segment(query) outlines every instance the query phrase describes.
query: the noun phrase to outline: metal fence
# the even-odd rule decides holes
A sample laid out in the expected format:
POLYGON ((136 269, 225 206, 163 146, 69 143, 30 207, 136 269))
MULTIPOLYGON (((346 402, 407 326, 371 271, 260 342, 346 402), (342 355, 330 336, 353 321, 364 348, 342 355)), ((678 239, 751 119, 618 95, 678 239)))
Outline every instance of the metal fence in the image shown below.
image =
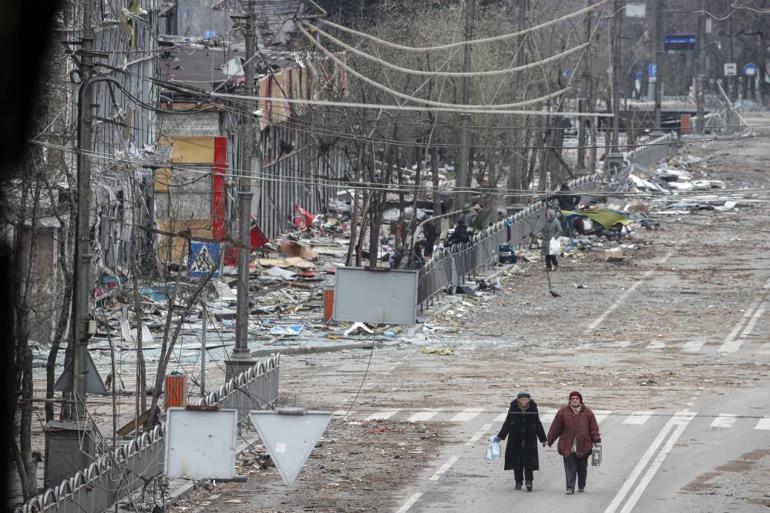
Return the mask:
MULTIPOLYGON (((437 295, 475 275, 482 268, 495 263, 499 257, 499 245, 509 243, 517 245, 524 239, 541 231, 544 223, 545 202, 541 200, 508 218, 489 227, 474 236, 469 243, 436 250, 431 261, 421 270, 418 287, 418 302, 421 307, 428 306, 437 295)), ((624 154, 624 166, 620 173, 626 173, 635 165, 647 167, 665 158, 677 140, 676 134, 670 133, 649 142, 644 146, 624 154)), ((601 175, 593 174, 567 182, 571 191, 584 191, 597 185, 601 180, 601 175)))
MULTIPOLYGON (((16 513, 56 512, 61 513, 95 513, 103 511, 140 488, 146 486, 164 473, 165 463, 165 424, 160 424, 151 431, 144 433, 125 446, 117 448, 114 454, 102 454, 87 468, 77 473, 71 478, 35 497, 16 510, 16 513)), ((274 355, 259 362, 201 400, 201 405, 218 405, 223 408, 234 408, 238 410, 239 420, 251 410, 263 408, 276 402, 278 395, 279 355, 274 355)))
MULTIPOLYGON (((468 243, 436 250, 433 257, 421 271, 418 286, 418 302, 422 308, 437 295, 449 287, 464 282, 467 277, 472 277, 481 269, 497 261, 499 253, 499 246, 506 243, 517 244, 529 236, 542 231, 544 220, 545 201, 538 201, 519 212, 479 232, 468 243)), ((591 186, 597 181, 599 175, 589 175, 567 182, 571 191, 579 191, 591 186)))

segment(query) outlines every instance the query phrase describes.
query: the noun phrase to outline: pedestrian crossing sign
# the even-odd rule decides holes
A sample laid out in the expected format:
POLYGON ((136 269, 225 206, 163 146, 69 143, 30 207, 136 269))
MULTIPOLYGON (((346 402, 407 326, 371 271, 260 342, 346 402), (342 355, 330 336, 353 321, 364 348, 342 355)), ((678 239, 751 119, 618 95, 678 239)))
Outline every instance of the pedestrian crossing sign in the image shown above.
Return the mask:
POLYGON ((200 278, 207 277, 214 270, 215 270, 211 277, 219 277, 220 244, 216 243, 202 242, 191 242, 188 263, 188 275, 193 278, 200 278))

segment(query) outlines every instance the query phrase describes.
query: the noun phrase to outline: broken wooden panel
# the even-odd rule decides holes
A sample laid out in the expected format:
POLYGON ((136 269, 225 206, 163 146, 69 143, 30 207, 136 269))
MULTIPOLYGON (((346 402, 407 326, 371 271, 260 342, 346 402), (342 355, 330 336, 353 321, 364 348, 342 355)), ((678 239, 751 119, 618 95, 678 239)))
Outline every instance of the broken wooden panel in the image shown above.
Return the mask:
POLYGON ((215 137, 207 136, 179 136, 172 139, 161 140, 161 144, 171 146, 171 161, 175 164, 214 164, 215 137))
POLYGON ((153 190, 156 192, 169 192, 169 187, 172 183, 172 172, 170 168, 163 168, 155 170, 154 179, 154 186, 153 190))
POLYGON ((161 262, 182 264, 187 253, 188 247, 188 242, 190 238, 194 239, 199 238, 206 239, 210 239, 212 235, 211 230, 211 220, 207 218, 203 219, 198 218, 178 219, 171 219, 167 218, 157 220, 158 231, 162 232, 158 234, 158 256, 161 262), (169 235, 169 233, 180 234, 179 236, 175 236, 169 235))

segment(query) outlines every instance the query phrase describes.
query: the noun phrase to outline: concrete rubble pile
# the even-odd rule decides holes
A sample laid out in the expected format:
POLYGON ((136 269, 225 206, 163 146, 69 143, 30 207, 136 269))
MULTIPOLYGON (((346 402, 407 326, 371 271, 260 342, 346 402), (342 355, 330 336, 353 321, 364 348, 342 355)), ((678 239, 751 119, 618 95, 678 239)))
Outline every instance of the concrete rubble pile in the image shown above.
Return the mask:
POLYGON ((757 202, 757 197, 745 184, 737 183, 728 185, 724 181, 710 178, 709 159, 703 159, 688 155, 678 155, 670 157, 655 168, 646 171, 637 169, 629 175, 630 190, 649 197, 650 212, 656 215, 685 215, 694 211, 709 210, 724 212, 742 208, 750 208, 757 202))

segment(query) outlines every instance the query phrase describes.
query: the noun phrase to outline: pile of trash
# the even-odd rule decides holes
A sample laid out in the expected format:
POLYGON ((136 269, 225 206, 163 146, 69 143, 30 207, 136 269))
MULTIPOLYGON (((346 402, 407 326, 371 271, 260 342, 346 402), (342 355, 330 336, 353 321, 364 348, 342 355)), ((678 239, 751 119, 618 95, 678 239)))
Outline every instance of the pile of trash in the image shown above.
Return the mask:
POLYGON ((648 170, 636 169, 628 175, 629 192, 654 193, 649 202, 650 212, 656 215, 679 215, 701 210, 712 210, 722 212, 744 207, 752 207, 755 200, 750 192, 728 191, 725 181, 709 178, 708 159, 703 159, 690 155, 678 155, 670 157, 655 167, 648 170))

